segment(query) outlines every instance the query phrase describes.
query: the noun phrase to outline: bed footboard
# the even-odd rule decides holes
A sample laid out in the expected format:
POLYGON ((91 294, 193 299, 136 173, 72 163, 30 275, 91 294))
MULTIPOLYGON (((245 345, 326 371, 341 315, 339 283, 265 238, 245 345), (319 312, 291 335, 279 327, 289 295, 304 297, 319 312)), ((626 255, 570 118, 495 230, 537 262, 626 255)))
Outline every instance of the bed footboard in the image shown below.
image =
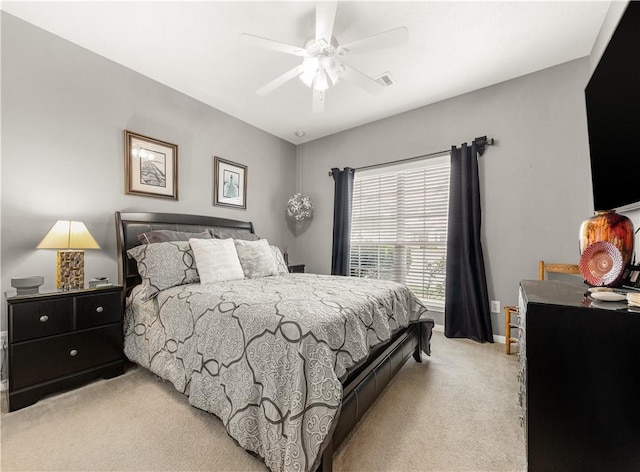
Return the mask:
POLYGON ((317 472, 332 472, 332 454, 353 429, 364 414, 373 404, 388 384, 408 359, 412 355, 417 362, 422 362, 422 351, 430 352, 428 345, 422 343, 429 343, 434 320, 428 319, 418 323, 412 324, 357 375, 346 384, 343 391, 343 398, 341 410, 336 427, 332 436, 325 448, 317 472))

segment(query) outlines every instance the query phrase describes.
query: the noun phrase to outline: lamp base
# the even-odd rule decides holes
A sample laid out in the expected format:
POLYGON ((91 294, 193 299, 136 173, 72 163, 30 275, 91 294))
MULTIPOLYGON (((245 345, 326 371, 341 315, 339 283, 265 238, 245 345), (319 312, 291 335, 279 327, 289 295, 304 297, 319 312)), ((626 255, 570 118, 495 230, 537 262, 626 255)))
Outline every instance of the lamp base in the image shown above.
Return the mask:
POLYGON ((65 250, 57 252, 56 285, 57 289, 67 290, 84 288, 84 250, 65 250))

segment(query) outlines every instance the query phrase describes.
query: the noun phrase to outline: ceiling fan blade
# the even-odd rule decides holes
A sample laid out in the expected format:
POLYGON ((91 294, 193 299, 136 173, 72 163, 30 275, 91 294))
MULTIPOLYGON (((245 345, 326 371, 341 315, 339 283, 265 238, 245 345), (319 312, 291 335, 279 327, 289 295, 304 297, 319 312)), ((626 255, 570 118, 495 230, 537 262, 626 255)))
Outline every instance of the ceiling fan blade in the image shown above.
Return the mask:
POLYGON ((304 70, 302 65, 299 65, 276 78, 259 89, 255 92, 259 95, 264 96, 285 83, 301 74, 304 70))
POLYGON ((344 67, 344 71, 341 77, 349 81, 362 88, 368 92, 375 95, 380 93, 384 88, 384 86, 376 81, 372 78, 357 70, 343 63, 344 67))
POLYGON ((384 32, 380 33, 358 40, 340 46, 337 51, 337 55, 344 56, 351 54, 367 53, 387 48, 399 46, 406 43, 409 38, 407 27, 400 27, 384 32))
POLYGON ((313 91, 313 95, 312 112, 315 113, 320 113, 324 111, 325 107, 325 90, 316 90, 314 87, 313 91))
POLYGON ((306 52, 304 48, 283 43, 249 34, 242 33, 239 38, 243 43, 254 46, 294 55, 299 56, 304 56, 306 52))
POLYGON ((331 42, 334 24, 337 6, 337 2, 323 1, 319 1, 316 6, 316 11, 315 38, 317 42, 323 39, 329 44, 331 44, 331 42))

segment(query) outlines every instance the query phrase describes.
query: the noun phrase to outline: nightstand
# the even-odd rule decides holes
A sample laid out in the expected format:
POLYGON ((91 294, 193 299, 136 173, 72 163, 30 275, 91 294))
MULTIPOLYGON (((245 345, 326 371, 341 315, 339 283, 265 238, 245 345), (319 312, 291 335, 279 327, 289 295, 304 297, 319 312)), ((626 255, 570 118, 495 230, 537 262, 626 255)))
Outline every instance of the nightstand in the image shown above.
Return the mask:
POLYGON ((107 288, 85 289, 12 296, 6 298, 8 306, 8 396, 9 412, 34 404, 44 395, 72 388, 98 377, 111 378, 124 373, 123 338, 123 329, 122 325, 124 302, 122 286, 115 286, 107 288))
POLYGON ((288 269, 290 273, 304 273, 305 271, 305 264, 296 264, 294 265, 288 265, 288 269))

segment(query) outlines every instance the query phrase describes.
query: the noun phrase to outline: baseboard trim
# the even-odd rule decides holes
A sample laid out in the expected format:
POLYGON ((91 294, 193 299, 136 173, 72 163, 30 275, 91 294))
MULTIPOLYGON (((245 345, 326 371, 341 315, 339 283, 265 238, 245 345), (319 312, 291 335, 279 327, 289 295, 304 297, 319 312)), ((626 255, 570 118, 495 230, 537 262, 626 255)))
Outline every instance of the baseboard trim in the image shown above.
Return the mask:
POLYGON ((494 342, 497 343, 505 344, 506 340, 506 337, 502 335, 495 335, 494 333, 493 338, 494 342))
MULTIPOLYGON (((501 335, 497 335, 493 334, 493 339, 494 343, 498 343, 505 344, 506 340, 505 336, 501 335)), ((435 324, 433 328, 433 331, 444 332, 444 325, 439 324, 435 324)))

